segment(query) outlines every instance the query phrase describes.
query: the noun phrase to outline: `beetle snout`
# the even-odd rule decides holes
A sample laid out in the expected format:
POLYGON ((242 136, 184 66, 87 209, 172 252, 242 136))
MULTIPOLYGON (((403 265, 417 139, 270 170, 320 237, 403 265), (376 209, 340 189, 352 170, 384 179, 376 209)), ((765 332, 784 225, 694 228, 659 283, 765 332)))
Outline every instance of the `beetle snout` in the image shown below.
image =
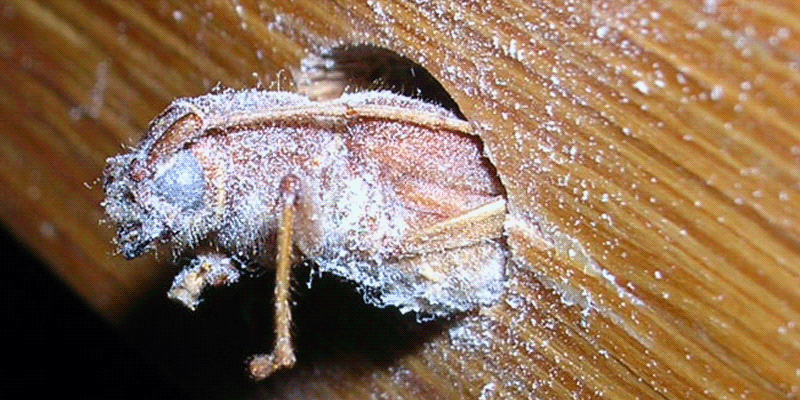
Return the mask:
POLYGON ((117 236, 120 250, 124 257, 129 260, 137 257, 147 251, 151 244, 165 235, 165 229, 146 225, 140 222, 134 222, 120 226, 117 236))

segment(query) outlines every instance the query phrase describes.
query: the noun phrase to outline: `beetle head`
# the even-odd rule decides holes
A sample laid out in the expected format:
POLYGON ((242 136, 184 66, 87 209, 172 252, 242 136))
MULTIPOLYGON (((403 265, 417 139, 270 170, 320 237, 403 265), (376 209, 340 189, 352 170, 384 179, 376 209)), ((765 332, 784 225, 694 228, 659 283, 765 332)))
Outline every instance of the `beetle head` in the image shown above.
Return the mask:
POLYGON ((137 257, 152 247, 159 241, 171 240, 177 244, 189 244, 200 235, 196 227, 203 225, 195 223, 205 202, 206 187, 203 167, 190 149, 184 146, 200 129, 197 116, 184 113, 174 107, 169 109, 152 123, 148 134, 139 146, 130 153, 109 158, 104 174, 104 189, 106 197, 102 204, 111 220, 118 225, 117 243, 122 254, 129 259, 137 257))

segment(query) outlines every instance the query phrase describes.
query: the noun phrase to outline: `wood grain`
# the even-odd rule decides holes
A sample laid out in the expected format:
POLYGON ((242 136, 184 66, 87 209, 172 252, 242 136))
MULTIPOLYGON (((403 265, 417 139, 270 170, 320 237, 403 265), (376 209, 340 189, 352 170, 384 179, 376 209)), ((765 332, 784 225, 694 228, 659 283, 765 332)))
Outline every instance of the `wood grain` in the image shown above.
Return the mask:
MULTIPOLYGON (((0 117, 3 123, 0 151, 0 218, 93 307, 133 337, 152 329, 139 343, 144 352, 160 353, 150 337, 170 337, 167 316, 184 315, 159 301, 175 270, 166 254, 129 263, 113 255, 110 228, 99 224, 101 192, 95 183, 107 158, 137 140, 151 119, 174 97, 200 95, 216 85, 291 89, 291 71, 307 53, 340 43, 369 43, 389 48, 421 64, 439 80, 469 119, 479 124, 486 147, 508 192, 511 215, 507 224, 514 264, 509 267, 509 289, 499 305, 474 314, 418 327, 404 318, 369 309, 350 314, 320 300, 311 288, 299 305, 300 365, 260 386, 215 377, 189 384, 199 391, 223 381, 232 386, 205 394, 327 398, 752 398, 796 398, 800 390, 800 109, 800 6, 793 1, 464 2, 304 1, 290 2, 145 3, 118 1, 76 3, 19 1, 0 4, 0 117)), ((184 382, 208 358, 190 355, 220 351, 205 341, 175 355, 152 355, 184 382)), ((203 321, 223 320, 209 298, 203 321)), ((188 336, 167 343, 192 342, 188 336)))

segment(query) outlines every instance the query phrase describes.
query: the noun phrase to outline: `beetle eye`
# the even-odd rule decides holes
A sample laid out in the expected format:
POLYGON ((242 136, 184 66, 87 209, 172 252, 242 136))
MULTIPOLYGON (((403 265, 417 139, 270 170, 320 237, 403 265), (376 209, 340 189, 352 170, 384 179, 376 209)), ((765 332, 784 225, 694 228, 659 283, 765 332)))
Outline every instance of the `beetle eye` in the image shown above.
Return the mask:
POLYGON ((173 158, 171 165, 167 165, 163 172, 155 179, 154 184, 155 192, 170 203, 179 207, 183 210, 196 209, 202 204, 203 198, 205 191, 205 181, 202 167, 194 156, 189 151, 182 151, 173 158))

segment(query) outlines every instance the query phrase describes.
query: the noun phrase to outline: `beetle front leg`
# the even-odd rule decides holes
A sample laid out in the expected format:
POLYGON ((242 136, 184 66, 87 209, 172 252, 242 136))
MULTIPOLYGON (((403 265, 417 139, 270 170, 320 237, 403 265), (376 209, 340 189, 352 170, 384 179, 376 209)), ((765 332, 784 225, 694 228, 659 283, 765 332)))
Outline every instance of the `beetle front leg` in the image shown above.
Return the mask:
POLYGON ((300 186, 300 180, 292 174, 283 178, 280 187, 280 206, 281 212, 277 234, 277 244, 275 296, 274 302, 275 308, 275 315, 274 319, 276 337, 273 351, 269 354, 254 355, 249 362, 249 370, 252 377, 256 380, 264 379, 280 368, 287 368, 293 366, 296 362, 291 335, 290 278, 294 246, 293 242, 295 214, 300 186))
POLYGON ((194 311, 201 301, 200 297, 203 291, 209 286, 229 285, 236 282, 240 276, 239 270, 235 266, 232 258, 222 254, 212 252, 199 254, 188 266, 175 277, 172 285, 167 294, 169 298, 179 302, 194 311))

